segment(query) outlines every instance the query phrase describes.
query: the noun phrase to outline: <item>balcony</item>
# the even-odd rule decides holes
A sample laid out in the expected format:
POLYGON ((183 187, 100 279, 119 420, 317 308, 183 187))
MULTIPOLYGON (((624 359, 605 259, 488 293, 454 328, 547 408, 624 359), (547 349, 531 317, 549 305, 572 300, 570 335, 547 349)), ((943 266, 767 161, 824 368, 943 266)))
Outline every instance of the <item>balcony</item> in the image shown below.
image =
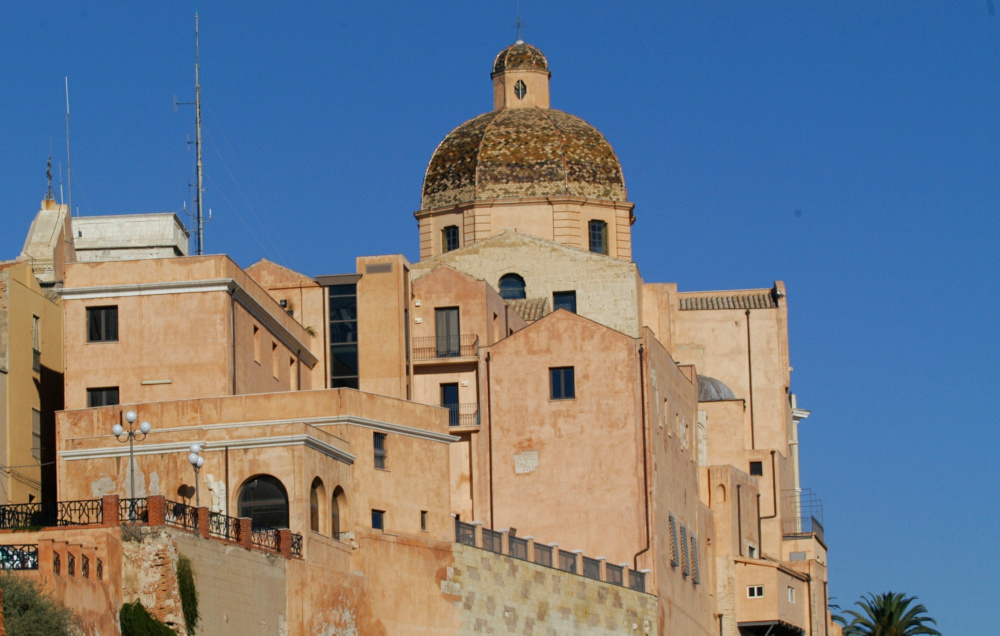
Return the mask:
POLYGON ((466 404, 451 404, 441 405, 449 410, 449 423, 450 427, 477 427, 480 425, 478 403, 468 403, 466 404))
POLYGON ((823 522, 823 509, 822 500, 810 489, 801 489, 801 491, 788 490, 783 492, 784 504, 784 514, 782 520, 783 535, 787 538, 794 538, 806 536, 815 536, 820 542, 825 544, 823 522))
POLYGON ((462 335, 431 337, 419 337, 413 338, 413 360, 418 361, 443 360, 474 357, 478 355, 478 334, 463 334, 462 335))

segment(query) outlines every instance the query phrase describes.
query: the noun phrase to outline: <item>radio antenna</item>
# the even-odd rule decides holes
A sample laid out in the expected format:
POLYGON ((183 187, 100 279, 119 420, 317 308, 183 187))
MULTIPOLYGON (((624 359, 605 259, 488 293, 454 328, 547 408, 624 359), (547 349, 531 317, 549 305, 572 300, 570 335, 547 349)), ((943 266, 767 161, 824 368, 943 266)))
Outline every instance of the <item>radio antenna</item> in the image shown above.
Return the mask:
POLYGON ((195 142, 196 152, 196 191, 194 200, 195 206, 195 212, 197 255, 202 255, 204 251, 203 234, 204 227, 202 194, 204 190, 203 185, 201 114, 199 67, 199 20, 198 7, 196 2, 195 19, 195 102, 177 102, 175 95, 174 102, 175 112, 178 105, 194 105, 196 110, 196 138, 195 142))
POLYGON ((73 214, 72 200, 70 144, 70 104, 69 99, 68 76, 65 76, 66 119, 66 134, 67 156, 67 182, 68 204, 71 217, 73 214))

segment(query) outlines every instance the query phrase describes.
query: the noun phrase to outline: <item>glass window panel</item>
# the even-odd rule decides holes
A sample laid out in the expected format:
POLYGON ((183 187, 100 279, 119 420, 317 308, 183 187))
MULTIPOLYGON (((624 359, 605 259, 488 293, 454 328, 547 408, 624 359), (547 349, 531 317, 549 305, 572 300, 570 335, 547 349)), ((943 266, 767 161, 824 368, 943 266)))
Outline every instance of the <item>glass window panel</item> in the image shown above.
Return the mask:
POLYGON ((358 375, 359 371, 358 356, 358 350, 356 345, 334 345, 330 349, 331 353, 332 377, 358 375))

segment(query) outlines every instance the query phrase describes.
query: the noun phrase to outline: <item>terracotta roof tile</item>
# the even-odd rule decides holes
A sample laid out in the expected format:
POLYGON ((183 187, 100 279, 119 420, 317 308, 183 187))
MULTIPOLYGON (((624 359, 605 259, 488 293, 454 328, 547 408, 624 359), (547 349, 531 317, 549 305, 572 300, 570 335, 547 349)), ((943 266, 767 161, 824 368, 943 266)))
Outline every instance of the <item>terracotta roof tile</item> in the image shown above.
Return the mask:
POLYGON ((527 322, 531 322, 539 320, 550 312, 547 297, 536 298, 508 300, 508 305, 527 322))
POLYGON ((679 297, 679 309, 683 311, 688 310, 752 309, 775 308, 779 307, 770 291, 748 293, 734 293, 726 296, 706 295, 683 295, 679 297))

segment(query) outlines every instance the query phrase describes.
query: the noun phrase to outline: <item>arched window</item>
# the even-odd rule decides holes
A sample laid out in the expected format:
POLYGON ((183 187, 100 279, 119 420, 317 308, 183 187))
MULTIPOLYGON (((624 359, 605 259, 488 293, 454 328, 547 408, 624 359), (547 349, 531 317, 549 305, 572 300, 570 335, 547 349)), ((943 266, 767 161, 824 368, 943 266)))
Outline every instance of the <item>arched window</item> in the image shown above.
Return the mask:
POLYGON ((313 480, 310 492, 310 530, 317 532, 322 532, 321 523, 321 507, 325 502, 325 491, 322 480, 318 477, 313 480))
POLYGON ((346 513, 346 497, 342 488, 338 485, 334 491, 332 499, 331 511, 332 525, 332 534, 333 538, 340 540, 345 527, 344 518, 343 514, 346 513))
POLYGON ((499 281, 499 290, 501 297, 508 300, 521 299, 526 298, 525 283, 524 279, 517 274, 509 273, 501 277, 499 281))
POLYGON ((269 475, 258 475, 246 481, 239 490, 238 503, 238 516, 243 517, 249 517, 255 525, 265 526, 273 528, 288 528, 289 515, 288 510, 288 498, 286 490, 279 480, 269 475))

